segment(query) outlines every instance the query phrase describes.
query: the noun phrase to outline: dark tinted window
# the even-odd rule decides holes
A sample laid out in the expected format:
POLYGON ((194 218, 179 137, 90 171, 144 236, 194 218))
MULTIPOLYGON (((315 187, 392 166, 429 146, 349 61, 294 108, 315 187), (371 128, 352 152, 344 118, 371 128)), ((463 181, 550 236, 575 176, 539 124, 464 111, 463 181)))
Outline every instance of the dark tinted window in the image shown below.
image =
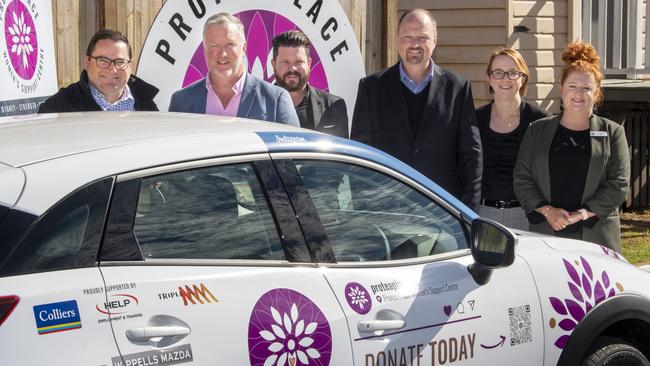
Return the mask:
POLYGON ((40 217, 33 226, 25 238, 5 263, 1 270, 2 275, 12 275, 45 271, 95 266, 97 254, 113 178, 106 178, 83 187, 65 198, 40 217))
POLYGON ((142 179, 133 231, 144 259, 157 258, 202 259, 257 259, 282 260, 286 258, 283 250, 275 223, 254 168, 249 164, 236 164, 182 171, 142 179))
POLYGON ((468 248, 464 229, 459 219, 450 213, 433 200, 409 186, 383 173, 363 167, 346 163, 309 160, 295 161, 304 184, 319 215, 337 261, 379 261, 420 257, 459 250, 468 248))

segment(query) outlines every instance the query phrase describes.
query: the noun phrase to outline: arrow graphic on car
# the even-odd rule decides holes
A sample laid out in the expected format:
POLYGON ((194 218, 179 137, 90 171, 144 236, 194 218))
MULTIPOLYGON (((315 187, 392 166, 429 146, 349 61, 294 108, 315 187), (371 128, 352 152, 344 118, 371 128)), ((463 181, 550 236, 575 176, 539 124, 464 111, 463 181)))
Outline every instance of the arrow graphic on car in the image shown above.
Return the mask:
POLYGON ((502 335, 500 336, 501 340, 501 341, 495 345, 491 346, 488 346, 481 344, 481 347, 487 349, 492 349, 501 346, 503 346, 505 342, 506 338, 506 337, 502 335))

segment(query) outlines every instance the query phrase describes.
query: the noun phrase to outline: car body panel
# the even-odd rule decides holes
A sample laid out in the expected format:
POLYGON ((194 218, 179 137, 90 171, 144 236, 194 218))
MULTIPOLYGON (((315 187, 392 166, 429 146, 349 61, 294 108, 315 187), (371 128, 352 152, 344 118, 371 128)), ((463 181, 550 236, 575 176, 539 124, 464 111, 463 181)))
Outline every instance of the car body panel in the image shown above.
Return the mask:
POLYGON ((542 249, 537 253, 524 255, 535 278, 543 314, 543 325, 546 336, 545 349, 546 365, 555 365, 572 333, 588 312, 606 299, 627 294, 639 295, 650 301, 648 294, 648 285, 650 281, 650 274, 630 264, 620 255, 607 248, 574 240, 552 238, 547 240, 548 249, 542 249))
POLYGON ((355 356, 355 364, 366 365, 378 365, 391 364, 389 360, 398 360, 395 364, 424 365, 462 364, 473 365, 503 364, 504 359, 526 359, 530 365, 542 363, 543 330, 541 326, 541 314, 536 289, 528 284, 533 281, 530 271, 522 261, 517 261, 509 267, 493 273, 491 280, 484 286, 478 286, 467 270, 472 258, 465 256, 458 258, 413 265, 406 263, 399 267, 383 268, 379 265, 375 268, 328 268, 325 274, 347 315, 355 356), (361 322, 377 323, 394 318, 405 320, 404 328, 373 332, 358 330, 361 322), (352 301, 365 294, 365 308, 361 308, 352 301), (506 278, 511 284, 506 292, 500 285, 506 278))
POLYGON ((5 165, 0 162, 0 204, 9 208, 13 207, 22 193, 25 182, 25 176, 22 170, 5 165))
POLYGON ((11 315, 0 327, 0 334, 2 354, 2 364, 10 365, 69 364, 99 365, 104 364, 107 355, 118 352, 109 324, 99 324, 92 319, 95 306, 105 303, 104 284, 98 268, 85 268, 0 278, 0 295, 13 294, 20 296, 20 302, 11 315))
MULTIPOLYGON (((267 267, 229 266, 222 262, 212 266, 116 266, 104 267, 102 271, 108 284, 133 282, 138 285, 129 293, 141 300, 136 309, 128 309, 111 322, 124 361, 142 359, 166 349, 189 345, 194 362, 201 365, 220 364, 227 360, 229 364, 240 365, 250 364, 254 361, 261 365, 270 357, 289 353, 286 361, 296 363, 298 346, 288 353, 286 349, 268 350, 274 338, 281 340, 279 335, 292 336, 297 344, 307 338, 314 340, 307 348, 318 350, 320 357, 309 359, 325 361, 331 365, 352 365, 352 357, 345 317, 318 268, 281 265, 267 267), (165 325, 169 318, 186 323, 191 330, 187 336, 167 342, 134 342, 125 335, 128 330, 140 327, 165 325), (272 308, 280 315, 276 322, 272 308), (152 270, 159 274, 152 279, 152 270), (295 303, 294 314, 291 309, 295 303), (310 326, 314 322, 319 326, 310 326)), ((105 315, 97 313, 101 320, 105 315)))

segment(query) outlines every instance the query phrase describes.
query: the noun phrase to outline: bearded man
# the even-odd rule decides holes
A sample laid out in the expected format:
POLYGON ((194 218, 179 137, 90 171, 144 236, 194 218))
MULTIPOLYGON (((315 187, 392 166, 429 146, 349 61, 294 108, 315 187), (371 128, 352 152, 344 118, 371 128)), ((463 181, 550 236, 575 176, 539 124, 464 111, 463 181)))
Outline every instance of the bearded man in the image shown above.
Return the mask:
POLYGON ((348 138, 348 121, 346 104, 342 98, 311 86, 308 82, 311 71, 312 61, 310 54, 311 41, 300 31, 287 31, 276 36, 272 41, 273 51, 272 65, 274 69, 276 84, 288 91, 291 96, 301 127, 318 131, 341 137, 348 138))

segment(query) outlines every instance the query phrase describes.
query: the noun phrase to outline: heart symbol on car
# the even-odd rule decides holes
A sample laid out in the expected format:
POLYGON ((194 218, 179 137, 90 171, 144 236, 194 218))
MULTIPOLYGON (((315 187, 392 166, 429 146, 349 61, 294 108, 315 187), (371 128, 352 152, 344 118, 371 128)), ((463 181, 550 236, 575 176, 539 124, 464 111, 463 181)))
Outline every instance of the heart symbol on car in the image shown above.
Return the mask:
POLYGON ((291 366, 295 366, 296 362, 296 358, 294 357, 289 357, 289 362, 291 366))
POLYGON ((445 305, 443 309, 444 313, 448 316, 452 313, 452 309, 451 305, 445 305))

